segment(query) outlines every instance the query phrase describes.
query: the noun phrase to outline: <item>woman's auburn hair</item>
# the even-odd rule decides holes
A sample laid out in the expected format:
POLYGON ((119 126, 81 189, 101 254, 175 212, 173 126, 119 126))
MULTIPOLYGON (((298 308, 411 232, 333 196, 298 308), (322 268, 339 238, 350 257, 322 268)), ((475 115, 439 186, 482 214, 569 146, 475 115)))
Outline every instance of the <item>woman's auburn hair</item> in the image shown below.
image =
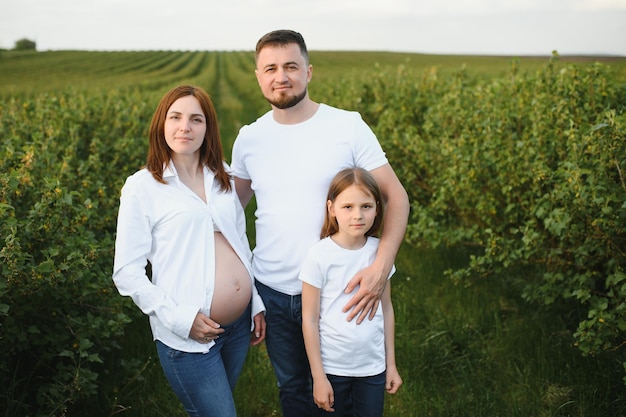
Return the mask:
POLYGON ((181 85, 170 90, 161 99, 152 118, 149 130, 149 145, 146 168, 158 182, 165 183, 163 176, 164 169, 170 163, 172 151, 165 139, 164 128, 167 112, 175 101, 186 96, 193 96, 198 100, 206 120, 206 130, 203 142, 199 149, 199 165, 207 167, 213 171, 222 191, 232 191, 230 176, 224 165, 224 158, 216 112, 208 93, 199 87, 188 85, 181 85))

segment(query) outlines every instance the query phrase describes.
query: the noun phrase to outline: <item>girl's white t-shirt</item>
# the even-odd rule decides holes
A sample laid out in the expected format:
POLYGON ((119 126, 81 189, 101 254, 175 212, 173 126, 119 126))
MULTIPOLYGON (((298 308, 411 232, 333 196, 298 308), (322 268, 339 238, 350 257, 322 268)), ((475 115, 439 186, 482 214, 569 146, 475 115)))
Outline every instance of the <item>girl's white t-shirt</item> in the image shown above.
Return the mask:
MULTIPOLYGON (((355 273, 372 264, 375 258, 379 242, 379 238, 369 237, 362 248, 355 250, 343 249, 328 237, 321 240, 310 249, 305 259, 299 276, 300 280, 320 289, 320 319, 319 324, 321 355, 325 372, 332 375, 356 377, 370 376, 382 373, 385 369, 384 324, 382 309, 380 305, 372 321, 367 319, 357 326, 356 320, 346 321, 347 313, 342 312, 343 307, 359 288, 348 294, 344 293, 345 286, 355 273)), ((396 271, 394 265, 388 278, 396 271)))

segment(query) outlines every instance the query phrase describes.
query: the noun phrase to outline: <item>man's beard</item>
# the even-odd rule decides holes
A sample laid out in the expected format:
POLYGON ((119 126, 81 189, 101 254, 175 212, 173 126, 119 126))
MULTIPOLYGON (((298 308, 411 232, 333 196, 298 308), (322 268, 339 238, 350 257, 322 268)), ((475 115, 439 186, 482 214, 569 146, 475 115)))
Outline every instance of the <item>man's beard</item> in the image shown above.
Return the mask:
POLYGON ((276 99, 266 98, 267 101, 275 107, 279 109, 285 109, 290 108, 296 105, 304 99, 307 93, 307 89, 303 89, 302 93, 296 95, 290 96, 284 95, 276 99))

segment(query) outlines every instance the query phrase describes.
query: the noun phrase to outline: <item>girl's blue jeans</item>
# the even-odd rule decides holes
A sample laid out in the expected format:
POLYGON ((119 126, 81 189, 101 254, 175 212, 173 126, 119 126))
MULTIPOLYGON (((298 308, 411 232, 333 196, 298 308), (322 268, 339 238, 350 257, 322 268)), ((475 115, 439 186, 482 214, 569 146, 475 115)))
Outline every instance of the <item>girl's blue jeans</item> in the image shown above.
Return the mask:
POLYGON ((386 377, 385 371, 379 375, 366 377, 351 377, 328 375, 327 376, 333 388, 334 396, 334 412, 330 413, 320 409, 316 408, 315 416, 343 416, 348 415, 356 417, 383 417, 383 412, 386 377))
POLYGON ((159 358, 166 377, 171 387, 191 417, 235 417, 236 413, 232 393, 244 363, 250 342, 251 314, 250 307, 233 323, 223 326, 224 331, 207 353, 191 353, 179 351, 171 348, 157 340, 156 345, 159 358))

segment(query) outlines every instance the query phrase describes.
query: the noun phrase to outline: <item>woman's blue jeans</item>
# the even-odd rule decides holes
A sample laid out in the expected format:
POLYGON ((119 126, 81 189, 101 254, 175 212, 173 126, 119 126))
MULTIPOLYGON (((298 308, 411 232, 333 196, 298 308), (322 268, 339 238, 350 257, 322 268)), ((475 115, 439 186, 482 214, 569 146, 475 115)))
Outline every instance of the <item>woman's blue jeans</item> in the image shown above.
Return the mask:
POLYGON ((243 366, 250 342, 251 314, 249 306, 241 317, 231 324, 224 326, 224 331, 207 353, 188 353, 173 349, 158 341, 156 343, 158 355, 167 380, 187 412, 192 417, 235 417, 236 413, 232 393, 243 366))
POLYGON ((350 377, 327 375, 328 378, 333 388, 335 402, 333 407, 335 411, 331 413, 327 412, 322 409, 316 408, 315 416, 343 416, 348 415, 356 417, 383 417, 383 412, 386 377, 386 373, 384 372, 378 375, 367 377, 350 377))
POLYGON ((266 308, 266 347, 277 379, 281 406, 284 417, 308 417, 312 415, 314 406, 309 365, 304 344, 302 330, 301 295, 292 296, 276 291, 257 281, 256 286, 266 308))

